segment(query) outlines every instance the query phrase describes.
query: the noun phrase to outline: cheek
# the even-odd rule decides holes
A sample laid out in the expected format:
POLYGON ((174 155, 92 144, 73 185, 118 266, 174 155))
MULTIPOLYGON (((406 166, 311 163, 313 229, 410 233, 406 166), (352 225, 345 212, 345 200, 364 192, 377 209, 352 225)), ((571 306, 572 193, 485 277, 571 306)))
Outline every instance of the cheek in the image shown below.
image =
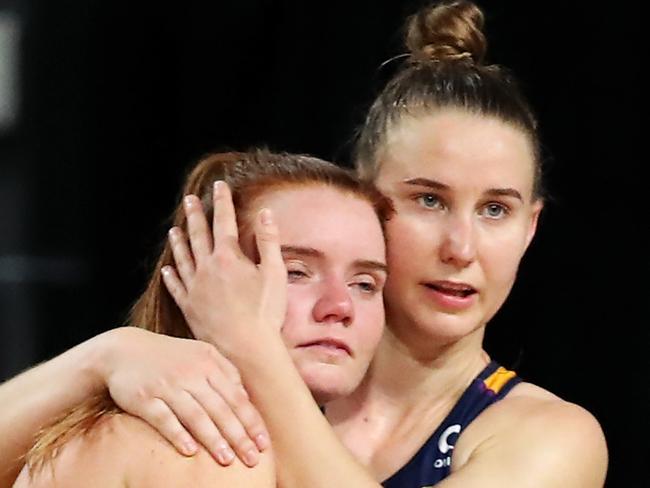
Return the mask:
POLYGON ((436 245, 435 238, 438 234, 431 223, 424 223, 414 218, 397 215, 386 224, 387 245, 387 257, 390 270, 389 275, 399 272, 412 266, 422 262, 421 259, 426 259, 432 252, 436 245))
POLYGON ((289 284, 287 292, 287 307, 285 319, 282 329, 282 336, 287 347, 290 347, 296 343, 302 338, 312 322, 312 317, 311 313, 313 306, 311 294, 306 286, 293 285, 289 284))
POLYGON ((385 321, 385 315, 383 301, 379 296, 370 302, 356 305, 357 311, 357 325, 358 343, 363 351, 371 357, 374 353, 383 333, 385 321))
POLYGON ((517 232, 513 232, 502 235, 500 239, 485 239, 480 252, 480 256, 481 266, 488 279, 494 283, 504 286, 511 286, 516 276, 519 265, 525 249, 525 236, 521 235, 517 232))

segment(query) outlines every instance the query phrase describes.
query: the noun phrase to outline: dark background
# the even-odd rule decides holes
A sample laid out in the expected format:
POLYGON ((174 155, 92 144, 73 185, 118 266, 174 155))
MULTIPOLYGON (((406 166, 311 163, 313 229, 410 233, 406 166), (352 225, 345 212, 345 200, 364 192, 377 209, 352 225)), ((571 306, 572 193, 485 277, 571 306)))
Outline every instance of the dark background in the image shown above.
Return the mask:
MULTIPOLYGON (((378 68, 383 61, 402 52, 400 28, 404 18, 424 2, 359 0, 343 2, 269 1, 171 2, 167 4, 108 0, 0 0, 0 18, 10 16, 18 23, 13 116, 0 127, 0 381, 99 332, 121 324, 131 304, 142 289, 188 166, 206 151, 265 144, 273 149, 309 153, 349 165, 352 136, 369 103, 393 68, 378 68)), ((641 99, 648 100, 639 74, 647 54, 641 43, 641 15, 634 3, 598 9, 573 2, 510 1, 478 2, 485 9, 490 60, 510 67, 517 74, 538 113, 549 166, 548 185, 551 195, 536 239, 524 262, 512 296, 488 329, 488 351, 506 365, 515 366, 525 378, 591 410, 603 425, 610 451, 608 486, 647 486, 648 391, 648 242, 641 239, 648 229, 648 200, 641 188, 647 129, 641 125, 641 99)))

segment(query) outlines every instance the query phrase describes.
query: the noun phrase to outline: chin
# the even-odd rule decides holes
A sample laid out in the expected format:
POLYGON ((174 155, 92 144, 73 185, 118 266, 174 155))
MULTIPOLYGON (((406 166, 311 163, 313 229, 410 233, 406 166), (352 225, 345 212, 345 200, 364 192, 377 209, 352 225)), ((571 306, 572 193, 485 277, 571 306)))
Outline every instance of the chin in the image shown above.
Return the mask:
POLYGON ((307 368, 301 368, 300 373, 302 377, 312 394, 314 398, 319 405, 323 405, 338 398, 344 397, 352 393, 358 385, 361 379, 358 375, 336 366, 325 364, 321 364, 307 368))
POLYGON ((443 312, 437 311, 433 313, 421 314, 417 316, 413 316, 409 325, 410 336, 414 329, 420 331, 418 335, 427 337, 426 342, 433 341, 438 345, 443 345, 452 344, 474 332, 477 329, 482 327, 484 323, 478 314, 447 314, 443 312))

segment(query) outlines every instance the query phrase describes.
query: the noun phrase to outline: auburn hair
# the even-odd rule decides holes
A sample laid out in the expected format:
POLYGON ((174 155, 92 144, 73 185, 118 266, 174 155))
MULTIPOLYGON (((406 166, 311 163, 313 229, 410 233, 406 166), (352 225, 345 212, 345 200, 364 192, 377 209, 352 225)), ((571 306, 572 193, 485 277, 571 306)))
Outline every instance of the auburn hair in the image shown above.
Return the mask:
MULTIPOLYGON (((273 153, 263 149, 246 152, 231 152, 210 154, 199 160, 186 177, 181 197, 171 217, 171 225, 186 229, 186 219, 181 198, 192 193, 201 199, 209 223, 213 212, 212 199, 213 183, 217 180, 224 180, 230 187, 238 218, 238 225, 242 235, 248 225, 256 198, 270 190, 313 185, 324 185, 367 201, 374 209, 382 227, 393 211, 391 203, 369 182, 360 181, 351 171, 314 157, 284 153, 273 153)), ((193 338, 192 333, 182 313, 167 290, 162 280, 161 268, 174 263, 169 243, 166 239, 145 290, 132 307, 126 324, 174 337, 193 338)), ((75 436, 84 435, 102 418, 122 411, 113 401, 107 390, 86 401, 60 417, 39 433, 35 443, 26 456, 26 463, 31 471, 38 469, 54 458, 61 447, 75 436)))

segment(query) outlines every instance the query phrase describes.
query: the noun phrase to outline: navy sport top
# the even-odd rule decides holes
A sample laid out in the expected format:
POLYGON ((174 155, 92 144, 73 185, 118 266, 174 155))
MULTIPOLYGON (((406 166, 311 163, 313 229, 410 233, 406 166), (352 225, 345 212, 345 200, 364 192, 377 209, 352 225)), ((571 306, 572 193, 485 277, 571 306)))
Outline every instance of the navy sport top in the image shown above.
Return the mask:
POLYGON ((438 428, 407 464, 402 467, 393 475, 381 484, 386 488, 427 488, 446 478, 451 473, 451 461, 455 442, 463 429, 467 427, 484 409, 502 398, 516 385, 522 381, 513 371, 508 371, 492 360, 486 367, 472 382, 464 392, 456 404, 438 428))

